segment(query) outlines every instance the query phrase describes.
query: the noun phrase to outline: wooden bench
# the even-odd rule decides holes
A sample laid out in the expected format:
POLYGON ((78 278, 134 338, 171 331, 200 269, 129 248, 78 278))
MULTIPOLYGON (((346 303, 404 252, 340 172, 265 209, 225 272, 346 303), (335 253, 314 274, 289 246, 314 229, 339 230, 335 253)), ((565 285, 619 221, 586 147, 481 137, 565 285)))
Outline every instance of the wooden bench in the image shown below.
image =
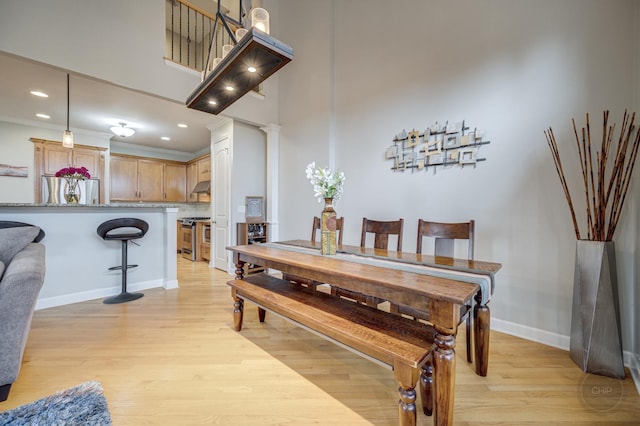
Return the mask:
POLYGON ((231 280, 227 284, 232 287, 232 296, 234 300, 234 325, 237 332, 242 329, 244 299, 249 300, 260 307, 260 321, 264 322, 264 310, 273 312, 346 348, 390 367, 394 372, 394 377, 399 384, 399 417, 401 425, 416 425, 415 388, 419 377, 424 414, 431 415, 433 408, 432 379, 432 354, 435 331, 431 326, 346 300, 265 274, 254 274, 239 280, 231 280))

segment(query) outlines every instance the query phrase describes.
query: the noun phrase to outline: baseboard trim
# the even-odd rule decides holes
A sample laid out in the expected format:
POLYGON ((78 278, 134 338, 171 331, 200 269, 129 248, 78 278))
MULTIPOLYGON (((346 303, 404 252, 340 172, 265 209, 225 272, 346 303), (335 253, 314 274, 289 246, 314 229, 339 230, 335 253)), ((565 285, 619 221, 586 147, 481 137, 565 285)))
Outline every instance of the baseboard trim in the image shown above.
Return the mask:
POLYGON ((168 289, 175 289, 179 288, 178 281, 179 280, 168 280, 164 282, 163 288, 168 289))
MULTIPOLYGON (((113 286, 111 287, 56 296, 44 298, 39 298, 36 304, 35 310, 43 309, 92 300, 104 298, 116 295, 121 292, 121 286, 113 286)), ((163 279, 159 279, 137 283, 128 283, 127 288, 128 291, 139 291, 157 287, 169 289, 175 287, 165 287, 163 279)), ((177 289, 177 279, 175 285, 177 289)))
POLYGON ((568 351, 570 346, 570 337, 559 334, 503 320, 491 318, 491 329, 518 337, 544 344, 568 351))
MULTIPOLYGON (((503 333, 568 351, 570 347, 570 337, 556 333, 554 333, 498 319, 491 318, 491 329, 503 333)), ((640 355, 634 354, 628 351, 623 351, 623 364, 629 369, 639 394, 640 394, 640 355)))
POLYGON ((630 371, 632 377, 636 386, 636 390, 640 396, 640 354, 634 354, 630 352, 625 352, 625 365, 627 365, 630 371), (628 362, 626 360, 628 354, 628 362))

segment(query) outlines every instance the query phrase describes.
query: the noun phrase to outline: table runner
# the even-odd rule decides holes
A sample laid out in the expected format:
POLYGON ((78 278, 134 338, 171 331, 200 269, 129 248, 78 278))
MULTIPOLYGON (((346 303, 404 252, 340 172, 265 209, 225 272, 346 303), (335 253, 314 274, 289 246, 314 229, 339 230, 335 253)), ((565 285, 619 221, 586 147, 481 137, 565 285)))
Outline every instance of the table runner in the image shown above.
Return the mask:
MULTIPOLYGON (((481 290, 482 302, 484 304, 488 303, 495 286, 493 273, 484 271, 460 270, 428 265, 404 259, 396 259, 392 260, 379 256, 363 254, 358 254, 342 251, 338 251, 336 255, 332 255, 339 259, 374 266, 382 266, 392 269, 466 282, 479 285, 481 290)), ((311 248, 288 242, 268 242, 262 244, 269 247, 278 248, 309 254, 321 256, 320 251, 315 248, 311 248)))

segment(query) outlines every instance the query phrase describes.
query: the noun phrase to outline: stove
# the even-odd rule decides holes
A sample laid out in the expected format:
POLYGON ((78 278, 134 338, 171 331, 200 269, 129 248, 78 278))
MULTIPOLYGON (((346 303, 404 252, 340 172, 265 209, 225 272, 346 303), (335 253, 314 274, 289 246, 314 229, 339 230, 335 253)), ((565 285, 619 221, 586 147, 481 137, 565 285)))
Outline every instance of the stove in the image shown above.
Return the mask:
POLYGON ((196 251, 197 241, 195 230, 196 223, 203 222, 211 223, 211 217, 185 217, 180 219, 180 239, 179 246, 183 257, 190 260, 195 261, 196 259, 196 251))
POLYGON ((212 217, 185 217, 180 219, 181 223, 184 225, 193 225, 198 222, 210 222, 211 218, 212 217))

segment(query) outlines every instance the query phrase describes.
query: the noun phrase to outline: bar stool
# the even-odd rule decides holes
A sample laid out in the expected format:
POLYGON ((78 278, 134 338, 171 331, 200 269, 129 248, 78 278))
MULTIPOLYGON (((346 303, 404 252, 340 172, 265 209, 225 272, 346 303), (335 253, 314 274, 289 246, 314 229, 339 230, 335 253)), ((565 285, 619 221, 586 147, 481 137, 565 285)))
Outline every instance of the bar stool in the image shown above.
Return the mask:
POLYGON ((139 266, 137 265, 128 265, 128 240, 136 244, 133 240, 141 238, 145 235, 148 230, 149 225, 146 221, 135 218, 118 218, 103 222, 97 229, 97 234, 105 240, 121 240, 121 250, 122 258, 121 265, 109 268, 109 270, 121 270, 122 284, 121 293, 115 296, 109 297, 102 302, 108 304, 117 304, 135 300, 143 297, 143 293, 131 293, 127 292, 127 269, 139 266))

